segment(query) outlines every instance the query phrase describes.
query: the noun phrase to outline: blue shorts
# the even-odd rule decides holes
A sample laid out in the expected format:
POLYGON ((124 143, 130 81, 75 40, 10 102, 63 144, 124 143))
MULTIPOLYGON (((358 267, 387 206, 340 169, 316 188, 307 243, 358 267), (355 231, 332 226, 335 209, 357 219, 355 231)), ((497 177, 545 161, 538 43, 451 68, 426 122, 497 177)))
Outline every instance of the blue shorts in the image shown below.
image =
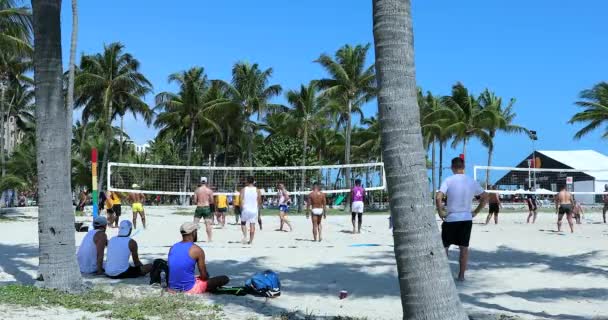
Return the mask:
POLYGON ((289 211, 289 206, 284 204, 280 205, 279 204, 279 209, 281 212, 288 213, 289 211))

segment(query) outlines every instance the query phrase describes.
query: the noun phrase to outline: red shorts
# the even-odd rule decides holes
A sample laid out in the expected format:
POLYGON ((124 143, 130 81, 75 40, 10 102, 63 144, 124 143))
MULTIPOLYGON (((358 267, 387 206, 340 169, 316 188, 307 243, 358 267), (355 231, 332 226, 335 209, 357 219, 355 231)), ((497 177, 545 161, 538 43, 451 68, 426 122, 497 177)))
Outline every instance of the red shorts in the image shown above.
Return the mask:
POLYGON ((195 277, 195 283, 193 287, 188 291, 184 292, 187 294, 201 294, 207 291, 207 282, 202 280, 199 276, 195 277))

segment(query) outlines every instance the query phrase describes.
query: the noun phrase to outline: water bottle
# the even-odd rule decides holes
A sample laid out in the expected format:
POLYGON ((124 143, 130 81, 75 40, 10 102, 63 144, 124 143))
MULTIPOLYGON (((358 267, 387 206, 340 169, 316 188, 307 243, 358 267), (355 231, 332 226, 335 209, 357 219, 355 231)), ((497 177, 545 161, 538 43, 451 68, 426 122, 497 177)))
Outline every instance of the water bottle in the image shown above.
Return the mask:
POLYGON ((163 269, 160 274, 160 283, 162 288, 166 288, 167 286, 167 276, 165 271, 163 269))

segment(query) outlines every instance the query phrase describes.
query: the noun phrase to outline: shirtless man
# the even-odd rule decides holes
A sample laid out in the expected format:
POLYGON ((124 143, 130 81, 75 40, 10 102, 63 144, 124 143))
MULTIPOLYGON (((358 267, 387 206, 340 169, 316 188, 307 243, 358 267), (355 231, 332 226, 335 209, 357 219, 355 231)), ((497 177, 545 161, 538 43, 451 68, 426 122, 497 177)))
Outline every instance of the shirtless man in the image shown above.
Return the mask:
POLYGON ((603 208, 602 212, 603 218, 603 222, 606 223, 606 213, 608 210, 608 184, 607 184, 603 187, 605 187, 605 194, 602 196, 604 205, 603 208))
MULTIPOLYGON (((536 201, 536 196, 532 194, 528 194, 527 196, 526 194, 526 202, 528 206, 529 210, 529 214, 527 219, 527 223, 530 223, 530 219, 532 219, 532 223, 534 224, 536 220, 537 216, 537 211, 538 209, 536 201)), ((534 191, 534 189, 530 189, 530 191, 534 191)))
POLYGON ((580 201, 574 200, 573 214, 577 225, 582 223, 581 220, 582 216, 584 213, 584 211, 581 205, 580 201))
POLYGON ((290 231, 293 231, 293 227, 288 219, 289 205, 291 204, 291 200, 289 192, 285 188, 284 184, 280 183, 278 186, 278 190, 277 194, 278 198, 279 213, 280 221, 280 226, 279 230, 282 231, 285 224, 290 227, 290 231))
MULTIPOLYGON (((493 192, 488 194, 489 206, 489 213, 486 220, 486 225, 489 224, 489 223, 491 219, 493 215, 494 217, 494 221, 496 225, 498 221, 498 215, 500 210, 501 204, 499 194, 493 192)), ((496 186, 492 186, 490 190, 497 190, 496 186)))
MULTIPOLYGON (((133 229, 136 229, 137 215, 140 214, 141 218, 144 229, 146 228, 146 219, 143 204, 145 201, 145 196, 141 193, 133 192, 128 194, 128 198, 132 206, 133 217, 132 218, 133 225, 133 229)), ((139 189, 139 186, 137 184, 133 184, 132 187, 134 189, 139 189)))
POLYGON ((566 190, 566 186, 562 186, 559 193, 556 197, 556 213, 558 213, 558 220, 557 224, 559 233, 561 230, 562 221, 564 214, 566 214, 568 223, 570 227, 571 233, 573 233, 573 224, 572 215, 573 203, 572 194, 566 190))
POLYGON ((322 242, 322 234, 321 217, 326 220, 326 198, 325 194, 320 191, 320 187, 318 183, 314 183, 313 186, 313 190, 308 196, 307 208, 306 215, 307 219, 309 218, 312 206, 312 215, 313 237, 314 241, 322 242))
POLYGON ((194 201, 197 207, 195 211, 194 216, 193 222, 198 225, 201 219, 204 219, 208 241, 211 242, 212 240, 212 231, 213 213, 210 206, 214 203, 213 191, 207 186, 207 177, 201 177, 198 187, 195 191, 194 196, 194 201))

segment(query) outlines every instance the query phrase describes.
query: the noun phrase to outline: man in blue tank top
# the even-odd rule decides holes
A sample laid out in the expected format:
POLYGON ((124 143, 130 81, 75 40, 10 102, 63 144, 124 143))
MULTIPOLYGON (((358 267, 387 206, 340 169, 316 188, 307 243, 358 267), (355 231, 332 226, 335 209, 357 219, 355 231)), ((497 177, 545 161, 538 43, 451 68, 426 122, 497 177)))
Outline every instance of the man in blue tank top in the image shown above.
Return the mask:
POLYGON ((198 224, 189 222, 181 224, 180 231, 182 237, 182 241, 177 243, 171 247, 168 257, 169 277, 169 289, 173 291, 183 292, 187 294, 200 294, 206 292, 212 292, 225 285, 229 282, 229 278, 225 275, 211 278, 210 277, 205 264, 205 254, 202 248, 193 243, 197 241, 197 236, 198 224), (195 266, 198 265, 199 275, 195 277, 195 266))

